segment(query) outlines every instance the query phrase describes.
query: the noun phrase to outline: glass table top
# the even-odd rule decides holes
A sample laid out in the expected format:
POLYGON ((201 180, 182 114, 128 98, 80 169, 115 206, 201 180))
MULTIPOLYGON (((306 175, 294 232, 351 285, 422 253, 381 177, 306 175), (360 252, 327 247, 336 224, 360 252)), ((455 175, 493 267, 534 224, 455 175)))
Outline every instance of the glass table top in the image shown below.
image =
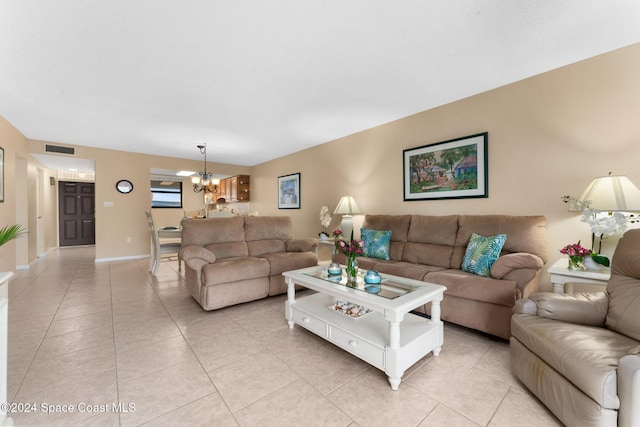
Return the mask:
POLYGON ((361 270, 358 276, 358 281, 356 285, 347 285, 347 278, 343 270, 342 274, 336 275, 329 275, 326 267, 325 267, 309 272, 305 273, 306 275, 340 285, 351 288, 355 290, 374 295, 388 299, 393 299, 421 288, 421 286, 413 285, 388 278, 381 274, 382 279, 380 284, 369 284, 365 283, 361 270))

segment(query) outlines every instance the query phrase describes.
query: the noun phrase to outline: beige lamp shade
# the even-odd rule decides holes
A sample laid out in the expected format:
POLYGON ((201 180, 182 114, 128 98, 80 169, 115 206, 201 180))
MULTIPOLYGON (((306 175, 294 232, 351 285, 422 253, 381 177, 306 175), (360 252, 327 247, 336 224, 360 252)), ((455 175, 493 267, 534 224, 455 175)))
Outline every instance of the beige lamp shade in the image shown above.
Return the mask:
POLYGON ((602 211, 613 212, 617 211, 626 212, 635 212, 640 211, 640 191, 626 176, 620 175, 610 175, 595 178, 583 193, 580 199, 584 201, 591 201, 590 208, 602 211))
POLYGON ((361 212, 358 206, 353 197, 346 195, 341 198, 335 210, 334 209, 334 214, 339 214, 343 215, 341 223, 341 229, 345 238, 349 238, 352 234, 353 230, 352 214, 360 214, 361 212))
POLYGON ((360 214, 361 212, 358 206, 353 197, 347 195, 342 197, 341 198, 335 210, 334 209, 334 214, 340 214, 347 215, 360 214))

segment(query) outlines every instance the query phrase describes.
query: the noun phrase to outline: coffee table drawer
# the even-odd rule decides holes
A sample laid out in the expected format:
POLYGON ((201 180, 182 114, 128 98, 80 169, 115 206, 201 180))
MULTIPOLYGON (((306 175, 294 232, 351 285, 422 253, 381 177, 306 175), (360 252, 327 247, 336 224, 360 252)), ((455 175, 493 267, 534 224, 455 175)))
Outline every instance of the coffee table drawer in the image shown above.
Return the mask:
POLYGON ((349 352, 355 355, 370 364, 382 370, 385 370, 385 350, 377 347, 361 339, 356 337, 341 329, 332 326, 330 329, 330 341, 349 352))
POLYGON ((325 338, 327 337, 327 324, 323 321, 318 318, 298 309, 296 307, 292 307, 292 316, 295 322, 299 324, 305 328, 325 338))

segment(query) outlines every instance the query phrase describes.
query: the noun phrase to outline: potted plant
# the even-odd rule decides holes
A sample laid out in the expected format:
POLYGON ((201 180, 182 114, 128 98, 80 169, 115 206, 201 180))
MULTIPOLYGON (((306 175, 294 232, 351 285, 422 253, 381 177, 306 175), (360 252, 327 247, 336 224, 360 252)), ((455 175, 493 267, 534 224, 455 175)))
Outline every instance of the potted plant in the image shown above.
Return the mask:
POLYGON ((0 246, 1 246, 27 232, 22 226, 16 224, 11 226, 8 225, 0 229, 0 246))

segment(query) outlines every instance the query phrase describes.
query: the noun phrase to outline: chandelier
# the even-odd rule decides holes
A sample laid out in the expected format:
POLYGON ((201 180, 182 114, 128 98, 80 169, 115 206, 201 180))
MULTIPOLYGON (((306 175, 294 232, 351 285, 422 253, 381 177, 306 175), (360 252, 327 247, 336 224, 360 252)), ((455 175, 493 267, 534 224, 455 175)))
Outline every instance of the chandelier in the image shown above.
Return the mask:
POLYGON ((198 176, 192 176, 193 188, 194 192, 202 192, 202 191, 215 193, 218 189, 219 179, 212 178, 212 172, 207 172, 206 165, 206 152, 207 146, 205 142, 203 145, 198 145, 197 147, 204 156, 204 171, 198 172, 198 176))

